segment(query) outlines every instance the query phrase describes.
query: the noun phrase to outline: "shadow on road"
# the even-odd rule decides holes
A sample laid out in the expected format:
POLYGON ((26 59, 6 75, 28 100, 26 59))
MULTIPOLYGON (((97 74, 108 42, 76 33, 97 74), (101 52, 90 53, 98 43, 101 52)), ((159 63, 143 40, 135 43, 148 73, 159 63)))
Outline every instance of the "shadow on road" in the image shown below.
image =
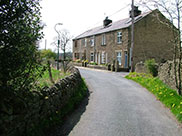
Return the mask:
POLYGON ((50 133, 46 136, 65 136, 69 135, 69 134, 79 121, 82 115, 85 111, 86 110, 86 106, 87 106, 89 102, 89 99, 90 93, 88 89, 86 97, 82 100, 80 104, 75 108, 75 110, 68 114, 63 120, 64 123, 62 125, 58 126, 50 131, 50 133))

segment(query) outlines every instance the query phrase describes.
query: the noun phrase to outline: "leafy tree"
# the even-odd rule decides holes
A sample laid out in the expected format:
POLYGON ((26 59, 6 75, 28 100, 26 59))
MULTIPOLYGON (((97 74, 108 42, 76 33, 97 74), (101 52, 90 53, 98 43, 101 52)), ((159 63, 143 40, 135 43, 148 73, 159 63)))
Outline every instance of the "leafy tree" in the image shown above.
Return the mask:
POLYGON ((54 59, 55 61, 56 57, 56 53, 54 52, 50 49, 46 50, 45 49, 40 51, 40 55, 43 60, 43 58, 48 59, 54 59))
MULTIPOLYGON (((24 96, 28 94, 29 90, 33 87, 36 80, 41 74, 43 68, 38 60, 39 54, 38 56, 37 41, 43 37, 43 33, 40 31, 43 29, 43 25, 41 23, 40 16, 41 18, 40 11, 40 7, 39 0, 0 0, 0 95, 0 113, 10 114, 8 109, 14 108, 14 111, 17 107, 16 103, 24 101, 24 96), (15 96, 17 99, 16 101, 14 100, 15 96)), ((25 107, 26 103, 27 102, 23 102, 25 107)))

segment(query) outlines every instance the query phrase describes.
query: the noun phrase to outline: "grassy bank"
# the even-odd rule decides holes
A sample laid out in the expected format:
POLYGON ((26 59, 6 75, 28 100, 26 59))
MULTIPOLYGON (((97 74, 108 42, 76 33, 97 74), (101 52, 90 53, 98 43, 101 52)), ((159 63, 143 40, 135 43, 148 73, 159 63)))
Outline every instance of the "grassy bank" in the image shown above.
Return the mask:
POLYGON ((157 78, 155 78, 149 74, 137 73, 131 73, 125 77, 128 79, 129 79, 133 80, 149 90, 152 93, 167 107, 171 110, 171 111, 176 117, 181 123, 182 121, 182 96, 179 96, 176 91, 170 88, 166 85, 160 80, 157 78))
MULTIPOLYGON (((47 69, 39 80, 40 81, 38 81, 40 86, 42 87, 47 86, 49 87, 53 85, 53 84, 50 79, 48 69, 47 69)), ((62 72, 53 68, 51 68, 52 76, 55 83, 59 80, 65 77, 66 76, 70 75, 70 73, 65 73, 65 74, 62 72)))

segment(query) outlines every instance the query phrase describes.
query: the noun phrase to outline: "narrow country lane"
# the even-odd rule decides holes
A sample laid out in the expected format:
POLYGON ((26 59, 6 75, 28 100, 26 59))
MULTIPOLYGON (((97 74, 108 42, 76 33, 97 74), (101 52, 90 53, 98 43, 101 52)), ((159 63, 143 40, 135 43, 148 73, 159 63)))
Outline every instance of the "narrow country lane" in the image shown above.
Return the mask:
POLYGON ((163 106, 152 94, 142 87, 136 83, 132 81, 128 80, 124 78, 125 73, 115 73, 104 71, 95 70, 80 68, 81 75, 84 77, 88 85, 90 93, 90 96, 84 110, 79 109, 72 114, 61 128, 57 130, 56 135, 82 136, 182 136, 182 129, 168 109, 163 106), (75 118, 77 119, 76 123, 74 122, 75 118), (71 129, 68 127, 72 125, 71 129), (66 130, 69 128, 69 131, 66 130))

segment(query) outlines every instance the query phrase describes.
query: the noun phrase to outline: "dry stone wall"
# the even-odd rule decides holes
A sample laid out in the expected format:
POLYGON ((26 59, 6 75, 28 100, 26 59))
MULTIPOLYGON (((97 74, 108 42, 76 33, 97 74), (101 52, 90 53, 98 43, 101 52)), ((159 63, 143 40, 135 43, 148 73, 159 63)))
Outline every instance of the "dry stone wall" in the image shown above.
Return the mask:
POLYGON ((160 65, 158 71, 158 76, 160 80, 161 80, 166 84, 173 89, 176 89, 175 77, 174 66, 173 61, 167 61, 167 62, 160 65))
MULTIPOLYGON (((60 110, 66 105, 71 97, 78 91, 80 87, 83 82, 80 74, 78 69, 74 68, 72 68, 71 72, 72 74, 63 79, 60 80, 60 81, 50 88, 45 88, 39 92, 37 91, 32 91, 28 98, 27 96, 26 106, 22 106, 24 107, 22 108, 19 106, 15 107, 18 108, 16 109, 21 108, 18 113, 13 112, 13 111, 8 113, 10 114, 5 114, 1 113, 0 116, 0 135, 3 136, 14 136, 18 135, 18 136, 30 134, 36 126, 41 126, 43 122, 46 123, 45 120, 51 120, 52 115, 57 114, 59 114, 60 110)), ((20 103, 21 106, 24 103, 20 103)))
MULTIPOLYGON (((171 88, 175 90, 177 90, 175 80, 174 62, 172 61, 166 61, 165 63, 161 63, 158 68, 158 78, 161 80, 167 85, 171 88)), ((148 73, 143 62, 140 62, 136 64, 135 68, 135 72, 140 73, 148 73)))
POLYGON ((148 73, 144 63, 142 61, 138 63, 135 65, 135 72, 140 73, 148 73))

